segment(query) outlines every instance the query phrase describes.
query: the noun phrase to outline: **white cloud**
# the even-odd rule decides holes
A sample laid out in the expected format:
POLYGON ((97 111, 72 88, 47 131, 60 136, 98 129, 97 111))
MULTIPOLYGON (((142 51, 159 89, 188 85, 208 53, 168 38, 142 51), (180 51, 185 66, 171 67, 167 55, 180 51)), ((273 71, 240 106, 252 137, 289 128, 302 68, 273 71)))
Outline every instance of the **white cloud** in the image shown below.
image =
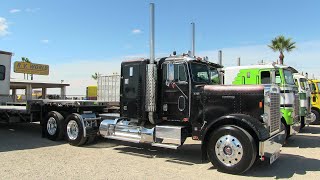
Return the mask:
POLYGON ((0 38, 1 36, 5 36, 9 33, 8 30, 8 23, 6 19, 2 17, 0 17, 0 38))
POLYGON ((13 13, 17 13, 22 11, 19 9, 12 9, 8 12, 13 13))
POLYGON ((29 13, 34 13, 40 10, 40 8, 28 8, 24 10, 29 13))
POLYGON ((44 39, 40 41, 42 42, 40 43, 48 44, 49 42, 49 40, 48 39, 44 39))
POLYGON ((132 32, 134 34, 141 34, 142 32, 142 30, 138 29, 133 29, 132 32))

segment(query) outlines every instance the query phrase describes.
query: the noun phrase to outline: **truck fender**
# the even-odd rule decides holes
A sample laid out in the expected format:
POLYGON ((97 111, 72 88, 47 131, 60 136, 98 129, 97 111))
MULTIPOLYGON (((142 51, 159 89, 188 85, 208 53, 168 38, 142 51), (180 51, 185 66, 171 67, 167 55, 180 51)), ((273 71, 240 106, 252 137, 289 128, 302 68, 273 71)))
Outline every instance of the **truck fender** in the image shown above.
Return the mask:
POLYGON ((231 115, 226 115, 209 122, 207 126, 205 126, 205 128, 203 132, 201 137, 202 141, 201 149, 202 153, 202 160, 205 161, 207 160, 207 139, 212 131, 217 128, 223 125, 235 125, 240 127, 249 132, 253 137, 256 141, 260 141, 268 139, 269 135, 268 131, 260 121, 253 117, 248 115, 242 114, 229 114, 231 115))

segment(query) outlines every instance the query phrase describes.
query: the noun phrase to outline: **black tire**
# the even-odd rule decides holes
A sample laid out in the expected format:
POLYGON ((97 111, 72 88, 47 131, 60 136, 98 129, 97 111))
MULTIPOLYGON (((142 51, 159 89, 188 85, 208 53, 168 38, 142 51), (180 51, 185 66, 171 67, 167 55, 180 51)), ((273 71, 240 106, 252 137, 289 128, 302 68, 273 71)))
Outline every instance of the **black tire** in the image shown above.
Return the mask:
POLYGON ((283 143, 281 144, 284 145, 285 145, 287 141, 285 141, 289 138, 288 133, 288 129, 286 123, 282 122, 281 123, 281 130, 285 130, 285 134, 283 135, 285 135, 285 139, 283 143))
POLYGON ((84 136, 83 126, 81 121, 78 116, 81 116, 77 114, 72 114, 68 116, 65 123, 65 131, 66 139, 70 145, 77 146, 81 146, 85 144, 87 142, 88 138, 84 136), (73 131, 77 128, 78 131, 73 131), (73 134, 71 133, 74 132, 73 134))
POLYGON ((64 135, 64 119, 62 115, 58 112, 54 111, 50 111, 45 119, 45 120, 43 129, 46 137, 51 140, 55 141, 63 139, 64 135), (54 125, 55 127, 56 130, 54 130, 54 125))
POLYGON ((302 130, 305 126, 305 116, 301 116, 301 123, 300 130, 302 130))
MULTIPOLYGON (((220 171, 232 174, 239 174, 243 173, 248 170, 252 166, 256 159, 257 155, 257 149, 256 144, 252 136, 245 130, 237 126, 223 126, 213 131, 210 135, 207 148, 208 158, 215 167, 220 171), (231 150, 231 153, 238 157, 237 154, 242 157, 239 161, 236 157, 233 161, 237 164, 230 165, 226 165, 227 161, 224 162, 224 157, 220 156, 219 150, 216 155, 216 146, 218 149, 218 141, 221 142, 220 140, 225 138, 226 135, 230 135, 232 143, 236 142, 240 142, 241 145, 234 146, 234 148, 241 148, 242 152, 234 150, 231 150), (219 160, 219 158, 223 160, 219 160)), ((223 146, 223 153, 226 153, 224 149, 231 146, 223 146)))
POLYGON ((311 109, 311 113, 312 113, 316 116, 316 120, 310 123, 310 124, 315 125, 319 125, 320 123, 320 115, 318 111, 314 109, 311 109))

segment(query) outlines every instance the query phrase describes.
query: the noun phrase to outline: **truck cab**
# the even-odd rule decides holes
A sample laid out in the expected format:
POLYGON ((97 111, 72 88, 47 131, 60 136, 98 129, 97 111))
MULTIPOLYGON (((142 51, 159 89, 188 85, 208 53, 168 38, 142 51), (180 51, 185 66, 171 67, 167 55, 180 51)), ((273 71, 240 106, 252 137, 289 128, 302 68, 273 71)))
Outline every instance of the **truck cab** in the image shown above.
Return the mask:
POLYGON ((293 75, 295 83, 298 88, 299 94, 299 98, 300 104, 299 113, 301 120, 301 128, 302 128, 306 125, 304 124, 309 124, 315 120, 315 117, 312 113, 311 115, 311 91, 309 86, 307 77, 302 74, 298 73, 294 73, 293 75))
POLYGON ((280 108, 282 115, 282 122, 284 127, 285 127, 287 138, 296 133, 299 132, 301 125, 299 115, 299 99, 298 90, 295 84, 293 77, 293 73, 297 72, 293 67, 276 64, 260 64, 262 65, 238 66, 232 67, 228 67, 223 69, 224 73, 224 84, 244 85, 245 84, 260 84, 264 85, 269 84, 272 80, 271 72, 275 70, 275 80, 276 84, 280 87, 281 97, 280 104, 280 108))
POLYGON ((238 174, 247 171, 255 161, 257 157, 261 160, 267 159, 271 164, 276 160, 285 137, 284 132, 281 128, 280 113, 280 98, 278 86, 274 85, 267 87, 259 85, 232 86, 220 85, 218 70, 221 66, 200 58, 194 57, 187 54, 166 57, 156 60, 154 64, 148 59, 143 59, 131 61, 124 61, 121 66, 120 99, 120 117, 104 117, 99 125, 99 133, 103 138, 122 140, 137 143, 147 143, 159 147, 177 149, 182 146, 188 137, 202 141, 201 147, 203 160, 209 160, 219 169, 225 172, 238 174))
POLYGON ((309 79, 309 81, 308 81, 310 85, 311 93, 311 104, 312 106, 311 111, 311 115, 314 119, 312 120, 315 120, 310 123, 313 124, 320 124, 320 80, 314 79, 309 79))

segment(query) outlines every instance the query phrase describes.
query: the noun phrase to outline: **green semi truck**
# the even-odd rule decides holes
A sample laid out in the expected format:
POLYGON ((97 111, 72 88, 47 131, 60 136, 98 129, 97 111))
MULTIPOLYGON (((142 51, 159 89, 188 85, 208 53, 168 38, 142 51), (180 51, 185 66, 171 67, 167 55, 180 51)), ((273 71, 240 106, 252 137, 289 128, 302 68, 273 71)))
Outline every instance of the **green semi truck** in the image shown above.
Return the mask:
POLYGON ((224 78, 223 83, 227 85, 260 84, 265 84, 263 85, 271 84, 272 81, 274 81, 279 85, 281 94, 280 99, 280 110, 282 114, 282 119, 281 119, 283 126, 286 131, 287 138, 295 134, 299 131, 301 127, 301 123, 299 115, 299 98, 298 89, 294 82, 293 73, 298 72, 293 67, 288 66, 276 64, 271 64, 253 65, 245 66, 241 66, 227 67, 223 69, 224 74, 224 78), (274 76, 271 75, 274 74, 274 76))

